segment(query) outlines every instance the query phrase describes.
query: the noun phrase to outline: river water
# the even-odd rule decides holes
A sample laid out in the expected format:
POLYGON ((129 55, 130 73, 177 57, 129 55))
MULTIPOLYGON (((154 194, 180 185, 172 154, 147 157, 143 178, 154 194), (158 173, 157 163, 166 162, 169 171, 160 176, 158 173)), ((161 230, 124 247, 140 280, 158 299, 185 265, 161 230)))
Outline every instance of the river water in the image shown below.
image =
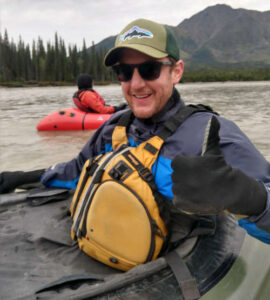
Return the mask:
MULTIPOLYGON (((0 88, 0 172, 6 170, 31 170, 39 168, 45 168, 53 164, 66 161, 76 156, 85 143, 93 133, 93 131, 46 132, 38 132, 35 127, 41 118, 61 108, 73 106, 72 97, 76 86, 72 87, 64 87, 0 88)), ((260 151, 270 162, 270 82, 240 82, 180 84, 176 86, 186 103, 203 103, 211 106, 223 116, 232 120, 245 132, 260 151)), ((106 99, 109 104, 116 105, 124 100, 121 93, 120 85, 110 85, 108 86, 96 86, 96 90, 106 99)))

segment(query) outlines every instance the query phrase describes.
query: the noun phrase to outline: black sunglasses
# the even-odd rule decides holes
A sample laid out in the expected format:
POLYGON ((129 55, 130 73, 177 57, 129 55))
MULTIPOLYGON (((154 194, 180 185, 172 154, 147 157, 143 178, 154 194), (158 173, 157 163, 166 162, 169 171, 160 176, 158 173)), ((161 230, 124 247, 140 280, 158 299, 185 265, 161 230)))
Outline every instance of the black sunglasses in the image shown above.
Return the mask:
POLYGON ((139 64, 120 64, 112 66, 112 68, 116 75, 119 81, 126 82, 131 80, 133 75, 134 69, 137 68, 140 75, 144 80, 149 80, 149 81, 157 79, 160 76, 161 68, 163 65, 167 66, 171 66, 173 62, 169 61, 164 62, 156 61, 149 61, 139 64))

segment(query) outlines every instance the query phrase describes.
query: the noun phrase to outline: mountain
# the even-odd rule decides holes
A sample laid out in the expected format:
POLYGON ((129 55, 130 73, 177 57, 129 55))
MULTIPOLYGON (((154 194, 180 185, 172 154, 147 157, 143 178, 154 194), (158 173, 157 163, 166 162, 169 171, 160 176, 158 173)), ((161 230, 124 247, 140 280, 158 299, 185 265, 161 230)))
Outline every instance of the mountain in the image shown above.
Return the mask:
MULTIPOLYGON (((168 26, 174 33, 179 44, 182 60, 183 58, 187 67, 201 67, 205 66, 220 67, 234 67, 270 66, 270 11, 261 12, 252 10, 240 9, 234 9, 227 5, 220 4, 211 6, 187 19, 186 19, 176 26, 168 26)), ((95 46, 97 50, 102 47, 108 49, 112 47, 114 43, 115 36, 105 39, 95 46)))
POLYGON ((188 55, 188 62, 192 64, 198 63, 203 64, 205 58, 205 63, 220 64, 258 64, 270 64, 270 11, 263 12, 241 9, 233 9, 226 5, 217 5, 208 8, 185 20, 172 30, 178 30, 183 35, 188 37, 196 44, 191 50, 189 45, 182 44, 182 48, 188 55))

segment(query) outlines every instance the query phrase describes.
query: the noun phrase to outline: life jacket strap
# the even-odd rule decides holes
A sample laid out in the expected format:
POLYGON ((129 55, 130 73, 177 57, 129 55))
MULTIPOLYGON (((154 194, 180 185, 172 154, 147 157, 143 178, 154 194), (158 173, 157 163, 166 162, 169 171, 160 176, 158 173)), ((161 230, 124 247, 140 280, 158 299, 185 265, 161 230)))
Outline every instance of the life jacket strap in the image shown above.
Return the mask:
POLYGON ((142 164, 130 151, 126 151, 128 152, 123 153, 123 155, 127 160, 130 164, 132 164, 139 174, 143 180, 147 182, 151 188, 153 190, 157 190, 154 180, 154 177, 151 171, 142 164))
MULTIPOLYGON (((176 114, 172 116, 165 122, 161 131, 156 135, 164 141, 175 132, 180 125, 190 116, 194 113, 199 112, 210 112, 218 115, 211 107, 203 104, 196 105, 189 105, 182 107, 180 107, 176 114)), ((121 115, 113 132, 112 139, 113 149, 115 149, 121 145, 121 144, 128 143, 128 140, 126 134, 126 129, 134 118, 134 113, 130 110, 121 115)), ((156 149, 151 149, 154 151, 156 149)))
POLYGON ((170 209, 171 203, 159 192, 155 182, 153 173, 147 168, 129 151, 123 153, 123 155, 131 165, 135 168, 142 179, 146 182, 147 182, 151 189, 156 202, 159 208, 160 215, 165 223, 167 228, 169 229, 170 223, 170 209))
POLYGON ((128 111, 122 114, 117 123, 117 126, 123 126, 127 127, 131 122, 134 117, 134 116, 131 110, 128 110, 128 111))
POLYGON ((184 107, 181 107, 176 114, 172 116, 164 123, 164 127, 163 128, 158 135, 158 136, 164 140, 166 139, 173 134, 182 123, 190 116, 194 113, 199 112, 210 112, 216 114, 218 114, 217 113, 213 111, 211 107, 201 104, 197 104, 199 105, 188 105, 184 107))
POLYGON ((165 257, 166 260, 168 264, 171 268, 174 274, 181 289, 183 296, 185 300, 195 300, 200 298, 200 292, 199 292, 195 278, 192 275, 186 264, 180 255, 175 251, 170 251, 165 257))
POLYGON ((120 119, 119 119, 115 128, 112 135, 112 146, 114 150, 118 148, 120 146, 128 143, 128 140, 126 132, 128 126, 132 121, 134 117, 134 116, 131 110, 129 110, 121 115, 120 119))

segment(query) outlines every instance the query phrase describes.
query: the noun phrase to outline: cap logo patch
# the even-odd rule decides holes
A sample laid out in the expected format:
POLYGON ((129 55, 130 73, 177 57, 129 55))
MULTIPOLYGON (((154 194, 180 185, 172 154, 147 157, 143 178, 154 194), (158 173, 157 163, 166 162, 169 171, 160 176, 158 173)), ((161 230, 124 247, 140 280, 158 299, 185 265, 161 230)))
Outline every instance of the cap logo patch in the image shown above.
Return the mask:
POLYGON ((145 29, 141 28, 137 26, 133 26, 133 27, 120 36, 119 41, 120 43, 124 41, 129 39, 129 40, 135 37, 140 38, 153 38, 153 34, 149 31, 145 29))

